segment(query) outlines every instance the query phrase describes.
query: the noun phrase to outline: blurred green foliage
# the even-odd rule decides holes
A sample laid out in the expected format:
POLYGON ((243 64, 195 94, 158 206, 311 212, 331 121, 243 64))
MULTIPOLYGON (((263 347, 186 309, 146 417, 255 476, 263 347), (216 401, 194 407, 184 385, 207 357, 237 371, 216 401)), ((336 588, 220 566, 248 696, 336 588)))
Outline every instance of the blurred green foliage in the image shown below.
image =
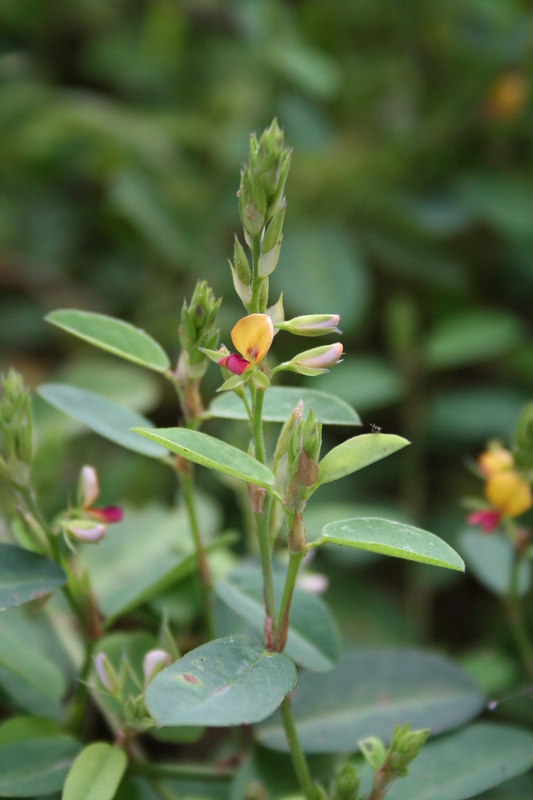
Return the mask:
MULTIPOLYGON (((223 342, 243 310, 235 296, 228 264, 238 223, 238 168, 247 155, 249 131, 260 131, 276 114, 294 151, 288 186, 287 231, 272 289, 284 287, 287 314, 340 313, 347 363, 312 387, 339 393, 370 421, 413 440, 412 448, 355 479, 322 490, 323 502, 385 503, 451 541, 463 523, 457 499, 480 489, 462 465, 492 436, 509 438, 533 386, 533 346, 529 334, 533 286, 533 108, 531 103, 533 10, 527 0, 338 0, 334 4, 315 0, 0 0, 0 325, 0 367, 15 363, 30 384, 60 378, 152 414, 158 424, 175 424, 175 407, 157 378, 100 355, 42 322, 45 313, 59 307, 85 308, 122 317, 152 333, 175 357, 181 306, 200 276, 225 298, 220 316, 223 342)), ((330 594, 349 640, 410 642, 431 632, 455 643, 499 645, 501 633, 488 623, 467 621, 457 613, 474 584, 462 584, 444 609, 437 593, 457 578, 415 570, 405 607, 418 613, 403 620, 382 591, 364 590, 356 616, 341 611, 353 591, 351 574, 327 556, 321 566, 335 577, 330 594), (432 622, 433 597, 439 613, 432 622)), ((169 502, 174 486, 161 467, 88 436, 66 449, 65 437, 79 437, 80 427, 36 403, 41 442, 36 473, 41 488, 51 492, 50 507, 73 486, 72 475, 80 463, 98 463, 104 497, 141 502, 154 494, 169 502)), ((394 588, 400 583, 397 567, 369 567, 394 588)), ((245 444, 243 426, 237 422, 225 435, 245 444)), ((275 359, 289 358, 279 336, 273 348, 275 359)), ((205 382, 214 391, 218 378, 211 368, 205 382)), ((226 507, 228 525, 237 524, 236 510, 226 507)), ((225 501, 225 487, 214 488, 225 501)))

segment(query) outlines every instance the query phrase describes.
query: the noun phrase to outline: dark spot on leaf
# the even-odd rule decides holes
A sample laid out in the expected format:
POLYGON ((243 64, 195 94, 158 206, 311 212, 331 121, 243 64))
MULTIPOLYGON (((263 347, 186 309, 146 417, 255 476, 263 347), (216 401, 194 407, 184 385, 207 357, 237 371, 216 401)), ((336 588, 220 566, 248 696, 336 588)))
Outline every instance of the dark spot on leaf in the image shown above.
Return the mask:
POLYGON ((194 675, 190 674, 183 674, 183 679, 187 682, 192 684, 196 684, 199 682, 197 678, 194 675))

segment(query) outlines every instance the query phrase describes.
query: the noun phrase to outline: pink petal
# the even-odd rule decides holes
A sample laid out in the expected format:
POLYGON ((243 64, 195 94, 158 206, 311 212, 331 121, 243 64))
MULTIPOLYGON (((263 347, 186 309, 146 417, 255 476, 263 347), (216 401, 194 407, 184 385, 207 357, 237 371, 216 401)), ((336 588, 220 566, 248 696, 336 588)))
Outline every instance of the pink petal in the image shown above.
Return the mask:
POLYGON ((251 365, 249 361, 243 358, 239 354, 233 353, 227 356, 226 356, 217 362, 218 365, 227 369, 233 373, 233 374, 240 375, 250 368, 251 365))

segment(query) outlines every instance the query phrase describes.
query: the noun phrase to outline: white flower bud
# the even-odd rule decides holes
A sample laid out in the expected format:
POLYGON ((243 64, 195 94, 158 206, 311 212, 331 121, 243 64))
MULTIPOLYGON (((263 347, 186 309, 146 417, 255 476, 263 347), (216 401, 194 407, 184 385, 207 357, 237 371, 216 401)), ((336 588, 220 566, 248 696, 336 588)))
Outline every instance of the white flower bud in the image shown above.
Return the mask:
POLYGON ((106 530, 106 526, 101 523, 96 523, 88 520, 80 519, 76 519, 65 524, 65 528, 67 532, 79 541, 86 543, 95 543, 101 540, 105 534, 106 530))
POLYGON ((119 682, 116 673, 106 655, 101 652, 96 655, 93 660, 94 662, 95 670, 101 683, 109 692, 113 693, 119 689, 119 682))
POLYGON ((148 685, 157 673, 172 663, 172 658, 169 653, 161 649, 153 649, 146 653, 143 660, 143 671, 145 679, 145 685, 148 685))
POLYGON ((94 467, 88 465, 84 465, 81 470, 79 479, 78 490, 78 501, 81 508, 87 508, 93 505, 96 501, 100 492, 98 477, 97 473, 94 467))

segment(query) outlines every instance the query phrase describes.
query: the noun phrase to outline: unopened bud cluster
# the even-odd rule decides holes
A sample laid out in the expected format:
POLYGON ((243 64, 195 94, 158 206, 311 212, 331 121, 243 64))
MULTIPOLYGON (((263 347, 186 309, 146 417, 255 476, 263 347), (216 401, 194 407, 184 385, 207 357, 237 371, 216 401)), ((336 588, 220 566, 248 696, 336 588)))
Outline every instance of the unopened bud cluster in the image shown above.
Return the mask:
POLYGON ((148 717, 144 702, 144 691, 156 675, 172 663, 172 656, 166 651, 157 647, 145 653, 143 660, 143 673, 144 681, 142 685, 137 676, 132 672, 132 668, 125 656, 123 656, 117 669, 113 665, 107 655, 101 651, 93 659, 95 673, 98 679, 95 688, 103 689, 111 695, 119 704, 126 727, 132 727, 139 731, 145 730, 153 726, 153 721, 148 717), (139 686, 139 693, 135 695, 130 694, 131 680, 139 686))
POLYGON ((387 749, 383 743, 375 737, 370 737, 358 743, 362 754, 374 773, 374 794, 379 790, 379 797, 383 796, 392 782, 398 778, 408 775, 408 768, 410 764, 419 754, 429 734, 429 729, 411 731, 409 722, 403 726, 395 725, 390 745, 387 749))
MULTIPOLYGON (((288 543, 290 552, 303 552, 306 544, 306 536, 302 516, 310 488, 315 484, 318 477, 318 463, 322 438, 322 424, 317 422, 312 409, 304 420, 302 416, 302 406, 298 405, 284 425, 279 437, 274 457, 276 481, 283 494, 283 507, 293 514, 292 525, 289 532, 288 543)), ((271 537, 276 532, 272 522, 271 527, 271 537)))
POLYGON ((216 349, 219 338, 219 331, 214 324, 222 299, 217 299, 206 281, 198 281, 189 304, 184 300, 181 314, 180 329, 180 341, 182 350, 178 367, 178 374, 191 380, 196 380, 203 376, 207 368, 209 360, 200 348, 216 349))
POLYGON ((230 264, 235 290, 249 312, 255 290, 259 298, 260 311, 265 311, 268 297, 267 279, 277 266, 282 240, 282 232, 286 207, 284 191, 291 160, 291 151, 284 147, 283 132, 275 119, 258 140, 254 133, 250 138, 249 163, 242 168, 239 192, 239 209, 245 239, 252 256, 252 268, 240 241, 235 239, 234 264, 230 264))
POLYGON ((14 369, 10 369, 6 376, 2 375, 1 382, 0 415, 0 476, 14 485, 19 487, 28 486, 32 453, 32 416, 29 392, 25 389, 21 376, 14 369))

